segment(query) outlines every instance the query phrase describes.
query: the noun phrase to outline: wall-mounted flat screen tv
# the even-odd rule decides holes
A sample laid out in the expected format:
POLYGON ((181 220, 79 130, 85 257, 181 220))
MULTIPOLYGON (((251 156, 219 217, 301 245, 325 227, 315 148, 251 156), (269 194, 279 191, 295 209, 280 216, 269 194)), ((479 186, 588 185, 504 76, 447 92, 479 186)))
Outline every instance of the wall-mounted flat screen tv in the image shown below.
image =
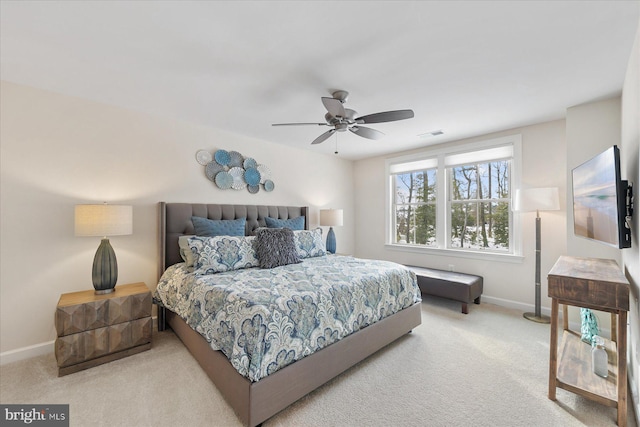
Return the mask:
POLYGON ((631 247, 631 232, 626 222, 628 182, 620 179, 620 153, 618 147, 614 146, 572 170, 573 189, 574 235, 583 237, 621 248, 631 247))

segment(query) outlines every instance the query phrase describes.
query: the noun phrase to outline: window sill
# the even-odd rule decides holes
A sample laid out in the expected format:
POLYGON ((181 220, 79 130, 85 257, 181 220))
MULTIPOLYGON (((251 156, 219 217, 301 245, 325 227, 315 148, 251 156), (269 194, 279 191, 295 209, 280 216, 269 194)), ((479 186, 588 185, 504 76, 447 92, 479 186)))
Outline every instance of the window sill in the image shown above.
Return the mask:
POLYGON ((448 249, 425 247, 411 245, 385 244, 385 249, 396 251, 426 254, 438 256, 455 257, 459 258, 476 259, 486 261, 492 261, 510 263, 522 263, 524 259, 522 255, 504 254, 493 252, 468 251, 457 249, 448 249))

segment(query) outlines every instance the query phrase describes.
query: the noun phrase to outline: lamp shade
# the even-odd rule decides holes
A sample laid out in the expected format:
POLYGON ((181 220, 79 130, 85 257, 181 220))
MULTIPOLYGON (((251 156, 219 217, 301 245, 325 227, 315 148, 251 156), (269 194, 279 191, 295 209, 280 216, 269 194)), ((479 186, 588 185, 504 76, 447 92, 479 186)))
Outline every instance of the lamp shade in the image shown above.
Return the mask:
POLYGON ((128 205, 88 204, 75 205, 75 236, 107 236, 128 235, 132 235, 132 206, 128 205))
POLYGON ((521 189, 516 191, 514 205, 514 211, 524 212, 535 211, 560 210, 558 188, 552 187, 554 188, 543 188, 521 189))
POLYGON ((343 209, 324 209, 320 211, 320 226, 343 226, 343 209))

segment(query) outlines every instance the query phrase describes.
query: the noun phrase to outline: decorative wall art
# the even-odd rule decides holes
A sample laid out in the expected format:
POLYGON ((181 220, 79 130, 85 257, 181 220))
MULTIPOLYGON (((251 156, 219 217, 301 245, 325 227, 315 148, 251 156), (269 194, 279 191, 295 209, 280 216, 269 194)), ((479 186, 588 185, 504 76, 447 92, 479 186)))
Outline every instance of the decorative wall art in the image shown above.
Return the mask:
POLYGON ((196 159, 199 164, 205 166, 205 175, 211 181, 220 189, 246 190, 252 194, 258 193, 261 187, 268 192, 273 191, 275 185, 271 178, 271 171, 266 165, 258 164, 256 160, 252 158, 243 156, 237 151, 216 150, 213 154, 205 150, 199 150, 196 154, 196 159))

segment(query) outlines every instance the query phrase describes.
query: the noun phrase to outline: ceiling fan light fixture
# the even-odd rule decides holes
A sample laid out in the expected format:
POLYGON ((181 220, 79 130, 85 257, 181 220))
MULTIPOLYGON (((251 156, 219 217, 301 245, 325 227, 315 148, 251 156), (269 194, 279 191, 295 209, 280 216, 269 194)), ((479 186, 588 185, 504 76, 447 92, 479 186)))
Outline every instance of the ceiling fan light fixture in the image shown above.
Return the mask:
POLYGON ((417 135, 418 137, 423 138, 433 137, 442 135, 445 133, 441 130, 435 130, 433 131, 417 135))

